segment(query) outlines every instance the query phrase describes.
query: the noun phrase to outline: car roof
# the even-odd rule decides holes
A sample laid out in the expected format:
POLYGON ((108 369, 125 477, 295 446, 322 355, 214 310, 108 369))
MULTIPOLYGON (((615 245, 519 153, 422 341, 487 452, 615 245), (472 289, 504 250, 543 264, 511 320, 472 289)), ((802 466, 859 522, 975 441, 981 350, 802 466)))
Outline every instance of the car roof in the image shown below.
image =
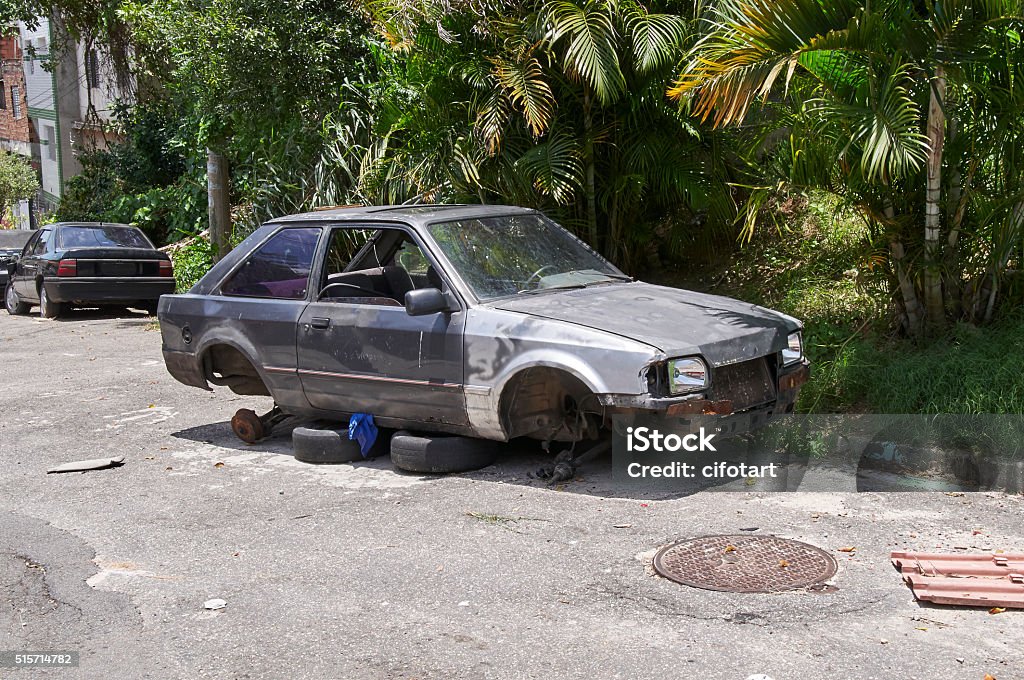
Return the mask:
POLYGON ((524 214, 536 212, 532 209, 515 206, 498 205, 452 204, 420 204, 416 205, 359 206, 331 207, 274 219, 271 223, 286 223, 290 222, 367 220, 378 221, 398 221, 422 225, 442 220, 449 221, 480 218, 513 214, 524 214))
POLYGON ((46 225, 47 228, 73 227, 97 228, 108 227, 118 227, 133 228, 132 226, 124 223, 100 222, 86 222, 60 222, 46 225))

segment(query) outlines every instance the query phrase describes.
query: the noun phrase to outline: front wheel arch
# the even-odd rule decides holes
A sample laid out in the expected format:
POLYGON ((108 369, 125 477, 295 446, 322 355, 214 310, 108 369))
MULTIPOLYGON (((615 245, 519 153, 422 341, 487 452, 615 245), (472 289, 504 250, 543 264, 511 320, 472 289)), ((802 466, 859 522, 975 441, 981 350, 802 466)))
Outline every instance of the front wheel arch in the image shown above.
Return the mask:
POLYGON ((569 371, 549 366, 526 367, 513 375, 504 384, 498 403, 498 413, 502 429, 508 439, 524 436, 549 441, 575 441, 597 437, 603 423, 603 410, 591 388, 581 379, 569 371))

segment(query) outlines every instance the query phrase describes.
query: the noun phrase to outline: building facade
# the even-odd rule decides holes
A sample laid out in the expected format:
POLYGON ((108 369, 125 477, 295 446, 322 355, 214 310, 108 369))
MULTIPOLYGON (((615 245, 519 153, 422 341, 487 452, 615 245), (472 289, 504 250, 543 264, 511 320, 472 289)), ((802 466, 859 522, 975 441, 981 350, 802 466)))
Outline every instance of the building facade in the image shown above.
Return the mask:
POLYGON ((83 151, 105 147, 116 137, 111 131, 112 107, 119 97, 114 81, 104 72, 102 55, 96 50, 67 40, 57 19, 40 18, 35 25, 18 24, 14 33, 6 35, 0 42, 0 55, 3 59, 4 93, 0 108, 0 147, 27 156, 39 174, 41 188, 34 200, 16 207, 14 217, 19 226, 28 227, 38 215, 56 210, 67 180, 83 171, 78 157, 83 151))

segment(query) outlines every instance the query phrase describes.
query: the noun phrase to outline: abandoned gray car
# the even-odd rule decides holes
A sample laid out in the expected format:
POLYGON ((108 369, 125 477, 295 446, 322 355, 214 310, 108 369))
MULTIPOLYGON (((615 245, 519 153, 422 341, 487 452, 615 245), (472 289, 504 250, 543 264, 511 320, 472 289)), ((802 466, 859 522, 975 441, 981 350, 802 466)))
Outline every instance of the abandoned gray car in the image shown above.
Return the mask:
POLYGON ((194 387, 226 386, 239 394, 272 396, 276 406, 271 413, 234 422, 236 433, 248 440, 259 439, 282 413, 341 421, 356 413, 370 414, 380 426, 504 441, 519 437, 566 442, 598 438, 616 414, 719 415, 746 430, 777 414, 790 412, 808 373, 799 321, 768 309, 727 298, 635 282, 539 211, 509 206, 419 205, 333 209, 281 218, 262 226, 215 266, 188 294, 162 296, 159 313, 166 366, 178 381, 194 387))

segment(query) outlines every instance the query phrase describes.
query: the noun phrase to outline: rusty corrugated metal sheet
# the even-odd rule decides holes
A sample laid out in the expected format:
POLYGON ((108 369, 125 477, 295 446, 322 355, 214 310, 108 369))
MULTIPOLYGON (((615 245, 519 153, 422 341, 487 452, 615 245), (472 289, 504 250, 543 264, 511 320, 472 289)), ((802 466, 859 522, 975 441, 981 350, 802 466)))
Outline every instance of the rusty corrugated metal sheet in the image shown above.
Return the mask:
POLYGON ((1024 608, 1024 554, 989 553, 985 554, 960 554, 893 552, 891 556, 892 563, 900 572, 917 599, 942 604, 978 606, 1024 608))

